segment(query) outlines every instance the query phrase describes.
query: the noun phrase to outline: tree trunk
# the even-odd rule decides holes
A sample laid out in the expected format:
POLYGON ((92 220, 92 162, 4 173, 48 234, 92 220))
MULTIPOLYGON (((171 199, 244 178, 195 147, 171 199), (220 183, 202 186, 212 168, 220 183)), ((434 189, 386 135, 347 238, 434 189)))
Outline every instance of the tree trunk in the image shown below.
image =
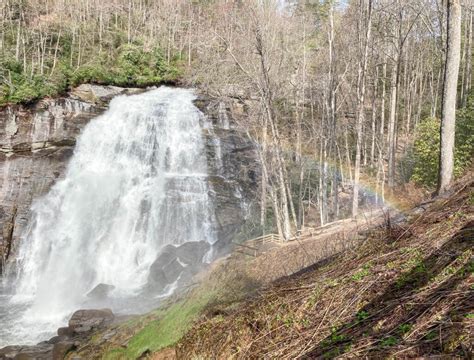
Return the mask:
MULTIPOLYGON (((362 133, 362 129, 364 120, 364 104, 366 84, 366 76, 368 61, 368 54, 371 31, 372 9, 372 0, 369 0, 367 10, 367 21, 365 29, 365 36, 361 62, 359 64, 358 87, 358 106, 357 110, 356 137, 357 135, 356 149, 354 173, 353 198, 352 209, 352 216, 356 217, 358 212, 359 194, 360 165, 361 161, 362 133)), ((361 2, 361 8, 363 3, 361 2)))
POLYGON ((442 194, 450 188, 453 173, 454 161, 455 120, 456 104, 457 86, 459 71, 461 43, 461 9, 460 0, 447 0, 447 34, 446 41, 447 47, 445 68, 443 90, 442 109, 440 152, 440 163, 437 194, 442 194))
POLYGON ((461 108, 466 106, 468 94, 470 90, 471 79, 472 73, 472 40, 473 18, 472 10, 469 10, 468 19, 466 40, 466 46, 464 67, 463 74, 464 72, 461 96, 461 108))
POLYGON ((391 79, 390 111, 389 119, 388 132, 388 184, 390 188, 394 186, 395 180, 395 136, 396 128, 395 124, 396 120, 397 105, 398 91, 398 74, 399 70, 398 61, 398 56, 397 59, 392 70, 391 79))

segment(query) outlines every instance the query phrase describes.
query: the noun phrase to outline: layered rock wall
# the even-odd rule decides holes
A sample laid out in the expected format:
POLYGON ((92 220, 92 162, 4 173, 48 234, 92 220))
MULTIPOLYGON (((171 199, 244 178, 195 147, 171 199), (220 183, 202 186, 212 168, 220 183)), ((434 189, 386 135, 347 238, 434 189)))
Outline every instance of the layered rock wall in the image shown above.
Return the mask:
MULTIPOLYGON (((92 119, 104 111, 108 102, 113 96, 136 92, 141 90, 89 85, 83 85, 73 91, 69 96, 55 99, 46 99, 29 106, 12 105, 0 109, 0 273, 7 258, 14 253, 20 238, 30 223, 30 210, 32 202, 46 193, 57 180, 63 177, 68 160, 72 156, 76 139, 85 125, 92 119)), ((216 217, 220 247, 227 245, 248 217, 257 184, 259 174, 254 145, 234 125, 221 103, 201 98, 196 103, 201 110, 208 115, 212 125, 205 131, 212 197, 217 208, 216 217)))

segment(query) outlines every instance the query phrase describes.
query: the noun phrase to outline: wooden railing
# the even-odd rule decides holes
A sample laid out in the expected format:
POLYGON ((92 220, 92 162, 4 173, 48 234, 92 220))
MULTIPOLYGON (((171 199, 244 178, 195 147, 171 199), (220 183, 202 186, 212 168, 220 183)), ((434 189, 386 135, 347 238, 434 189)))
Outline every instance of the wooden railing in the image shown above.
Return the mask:
POLYGON ((354 219, 350 218, 334 221, 315 228, 311 227, 305 227, 299 230, 295 233, 285 242, 278 234, 273 233, 264 235, 251 239, 246 240, 245 242, 240 244, 234 243, 237 247, 237 252, 243 253, 247 255, 256 256, 261 246, 270 243, 275 243, 282 244, 294 241, 308 239, 306 238, 315 237, 324 233, 329 235, 334 232, 340 231, 340 225, 347 223, 354 222, 354 219))
POLYGON ((266 244, 273 243, 282 243, 280 236, 278 234, 270 233, 272 234, 267 234, 251 239, 247 240, 243 243, 234 243, 237 247, 236 251, 243 254, 252 256, 256 257, 261 246, 266 244))
POLYGON ((252 243, 261 245, 273 242, 281 242, 281 239, 279 235, 277 234, 272 233, 270 234, 266 234, 259 237, 248 240, 247 242, 251 242, 252 243))

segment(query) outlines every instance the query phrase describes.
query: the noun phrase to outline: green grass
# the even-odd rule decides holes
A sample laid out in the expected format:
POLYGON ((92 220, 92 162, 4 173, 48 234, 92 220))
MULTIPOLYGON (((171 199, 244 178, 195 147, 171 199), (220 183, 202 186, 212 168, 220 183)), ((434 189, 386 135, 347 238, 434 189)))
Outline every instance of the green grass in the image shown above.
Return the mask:
POLYGON ((372 263, 370 262, 366 264, 365 264, 362 269, 357 272, 351 276, 351 278, 352 280, 357 282, 362 280, 364 278, 370 274, 370 270, 372 267, 372 263))
POLYGON ((398 328, 398 332, 400 335, 404 335, 410 332, 412 328, 412 325, 410 324, 401 324, 398 328))
POLYGON ((154 352, 172 345, 181 339, 181 338, 201 313, 213 296, 212 292, 206 293, 199 293, 187 299, 174 304, 167 308, 156 312, 158 319, 153 320, 149 323, 129 340, 126 348, 116 348, 108 350, 102 358, 106 360, 131 359, 135 359, 148 350, 154 352))
POLYGON ((392 336, 389 336, 381 341, 380 344, 383 347, 388 347, 392 346, 397 345, 399 341, 396 337, 392 336))
POLYGON ((368 312, 362 310, 360 311, 356 314, 356 316, 358 321, 361 322, 368 318, 369 316, 368 312))

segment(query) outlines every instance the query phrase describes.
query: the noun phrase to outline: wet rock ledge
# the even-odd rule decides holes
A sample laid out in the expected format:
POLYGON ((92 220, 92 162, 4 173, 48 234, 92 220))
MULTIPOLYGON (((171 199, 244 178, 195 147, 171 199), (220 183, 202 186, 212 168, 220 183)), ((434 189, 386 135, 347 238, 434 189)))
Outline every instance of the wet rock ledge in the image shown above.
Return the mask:
POLYGON ((58 360, 63 359, 68 352, 77 349, 83 344, 87 342, 95 331, 102 329, 112 324, 116 319, 114 315, 110 309, 102 309, 98 310, 93 309, 89 310, 79 310, 74 313, 70 319, 67 327, 62 327, 57 330, 57 335, 48 340, 35 345, 27 346, 8 346, 0 349, 0 360, 14 359, 17 360, 58 360))

